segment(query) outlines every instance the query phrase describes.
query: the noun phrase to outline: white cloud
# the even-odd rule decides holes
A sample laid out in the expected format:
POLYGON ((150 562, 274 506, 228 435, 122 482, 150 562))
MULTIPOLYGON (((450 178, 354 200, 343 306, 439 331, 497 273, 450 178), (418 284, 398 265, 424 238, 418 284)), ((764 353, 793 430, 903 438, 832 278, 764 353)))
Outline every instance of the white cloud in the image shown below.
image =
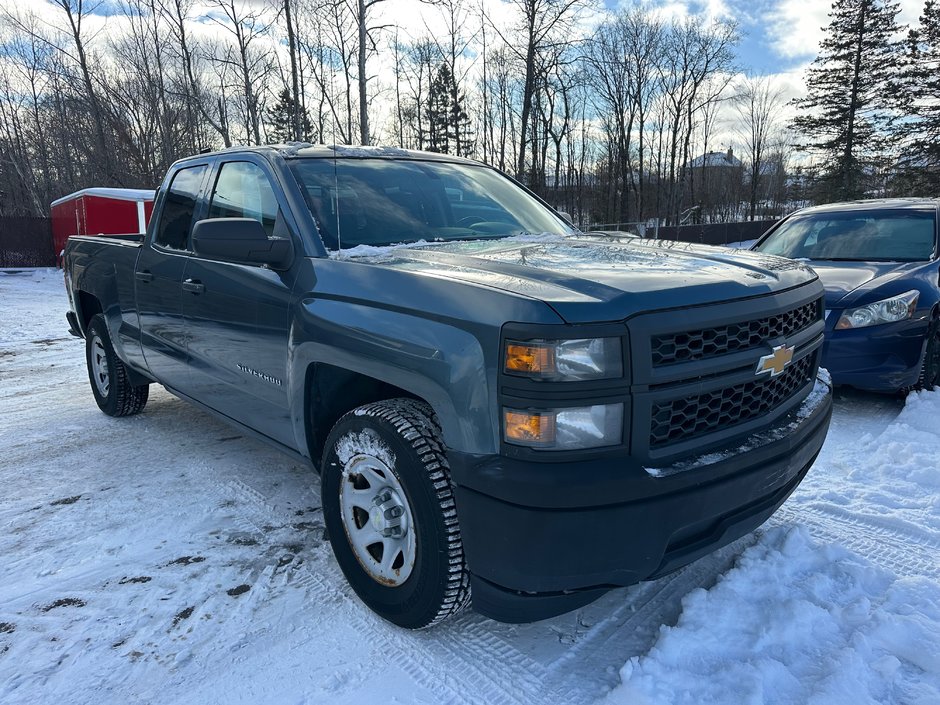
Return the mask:
MULTIPOLYGON (((720 19, 734 19, 734 14, 726 0, 661 0, 646 4, 642 5, 664 20, 684 20, 690 17, 697 17, 709 21, 720 19)), ((620 0, 619 7, 624 8, 635 7, 637 4, 636 0, 620 0)))
MULTIPOLYGON (((780 0, 775 8, 767 14, 767 34, 774 52, 784 59, 796 59, 813 58, 817 55, 820 43, 825 34, 825 29, 829 22, 829 13, 832 6, 825 0, 780 0)), ((898 19, 900 24, 916 24, 923 7, 923 0, 900 0, 900 12, 898 19)))

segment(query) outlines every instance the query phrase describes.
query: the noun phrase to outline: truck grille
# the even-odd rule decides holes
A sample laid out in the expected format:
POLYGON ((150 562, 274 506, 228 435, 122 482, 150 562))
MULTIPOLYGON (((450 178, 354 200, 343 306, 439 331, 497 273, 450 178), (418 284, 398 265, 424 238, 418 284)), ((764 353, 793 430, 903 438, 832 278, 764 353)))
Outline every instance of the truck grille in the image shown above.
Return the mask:
POLYGON ((770 339, 790 336, 813 324, 820 316, 820 301, 815 300, 785 312, 759 319, 686 332, 655 335, 651 340, 652 364, 656 367, 704 359, 759 347, 770 339))
MULTIPOLYGON (((650 437, 650 448, 659 448, 681 439, 686 440, 721 429, 725 429, 767 413, 794 395, 812 379, 815 366, 815 354, 809 354, 794 363, 779 376, 751 381, 690 397, 655 403, 652 407, 650 437)), ((796 310, 770 318, 777 319, 792 316, 796 310)), ((815 301, 807 306, 818 306, 815 301)))

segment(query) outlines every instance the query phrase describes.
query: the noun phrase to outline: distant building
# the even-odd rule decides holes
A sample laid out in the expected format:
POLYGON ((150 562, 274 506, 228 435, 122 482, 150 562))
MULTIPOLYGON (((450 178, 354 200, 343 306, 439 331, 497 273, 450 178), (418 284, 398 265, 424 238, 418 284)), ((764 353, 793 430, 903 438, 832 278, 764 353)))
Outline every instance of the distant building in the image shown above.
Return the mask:
POLYGON ((739 215, 743 187, 744 171, 742 161, 734 155, 733 150, 730 146, 726 152, 708 152, 689 161, 686 166, 690 173, 687 188, 687 203, 693 204, 696 209, 692 216, 693 222, 722 222, 736 219, 739 215))
POLYGON ((708 152, 692 160, 687 164, 687 168, 696 169, 713 169, 722 168, 741 169, 743 165, 740 159, 734 156, 733 150, 730 146, 727 152, 708 152))

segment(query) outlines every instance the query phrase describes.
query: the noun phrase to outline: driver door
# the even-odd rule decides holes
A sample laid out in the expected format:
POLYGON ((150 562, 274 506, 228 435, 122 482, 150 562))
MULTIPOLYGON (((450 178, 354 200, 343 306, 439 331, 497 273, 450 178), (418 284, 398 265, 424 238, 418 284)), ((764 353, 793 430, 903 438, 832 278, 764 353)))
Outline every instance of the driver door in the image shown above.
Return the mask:
MULTIPOLYGON (((291 293, 295 279, 295 266, 286 271, 275 271, 265 266, 216 261, 195 253, 188 259, 183 275, 183 317, 185 322, 192 373, 192 397, 208 406, 290 447, 294 447, 293 428, 290 422, 287 373, 290 329, 291 293)), ((260 221, 271 236, 291 237, 270 171, 262 160, 241 154, 235 161, 220 161, 213 175, 207 214, 208 218, 250 218, 260 221)))

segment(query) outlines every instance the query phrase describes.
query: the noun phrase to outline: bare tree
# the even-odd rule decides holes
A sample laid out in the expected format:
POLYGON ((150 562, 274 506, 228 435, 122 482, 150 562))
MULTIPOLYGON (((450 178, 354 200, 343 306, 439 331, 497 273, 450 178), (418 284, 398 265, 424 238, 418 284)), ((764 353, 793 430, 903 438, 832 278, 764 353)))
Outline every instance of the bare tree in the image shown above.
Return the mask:
POLYGON ((765 187, 764 182, 774 168, 768 158, 781 141, 779 135, 782 128, 781 110, 785 103, 783 91, 763 75, 745 79, 739 87, 734 99, 735 110, 739 119, 737 132, 744 145, 747 167, 748 201, 748 219, 754 221, 758 201, 765 187))
MULTIPOLYGON (((522 88, 516 173, 521 179, 526 172, 526 159, 527 149, 531 148, 530 162, 534 169, 538 159, 538 145, 530 139, 530 122, 532 118, 533 100, 542 80, 561 47, 570 45, 573 32, 573 26, 583 5, 583 0, 509 0, 520 16, 519 24, 515 27, 515 37, 507 37, 507 32, 490 20, 490 25, 503 41, 505 48, 519 59, 523 68, 523 84, 522 88)), ((531 184, 535 174, 530 172, 529 180, 531 184)))
POLYGON ((234 51, 212 57, 214 61, 232 65, 237 68, 244 105, 246 128, 254 144, 261 144, 261 95, 256 88, 263 86, 273 64, 270 56, 267 52, 254 50, 254 46, 260 37, 267 35, 272 23, 271 19, 266 15, 264 7, 257 8, 232 0, 211 0, 211 4, 225 15, 224 21, 211 14, 209 16, 215 23, 232 34, 235 41, 234 51))
POLYGON ((298 40, 301 56, 305 57, 317 91, 317 107, 315 117, 320 135, 331 135, 332 142, 352 143, 354 131, 354 112, 352 107, 354 92, 354 73, 358 51, 356 42, 351 39, 357 34, 353 14, 346 3, 332 0, 301 0, 298 17, 298 40))
POLYGON ((189 112, 195 109, 222 139, 225 147, 232 147, 232 139, 223 104, 218 101, 211 100, 201 76, 200 55, 200 48, 190 35, 188 27, 193 0, 160 0, 162 13, 167 19, 171 34, 175 41, 172 45, 178 54, 178 58, 182 65, 183 80, 182 84, 189 112))
POLYGON ((368 109, 369 105, 367 90, 368 75, 367 70, 367 61, 369 54, 377 50, 375 35, 382 27, 373 26, 370 22, 370 18, 373 13, 374 8, 386 0, 344 0, 349 3, 355 2, 352 9, 358 36, 357 55, 360 139, 362 146, 371 144, 368 109))

